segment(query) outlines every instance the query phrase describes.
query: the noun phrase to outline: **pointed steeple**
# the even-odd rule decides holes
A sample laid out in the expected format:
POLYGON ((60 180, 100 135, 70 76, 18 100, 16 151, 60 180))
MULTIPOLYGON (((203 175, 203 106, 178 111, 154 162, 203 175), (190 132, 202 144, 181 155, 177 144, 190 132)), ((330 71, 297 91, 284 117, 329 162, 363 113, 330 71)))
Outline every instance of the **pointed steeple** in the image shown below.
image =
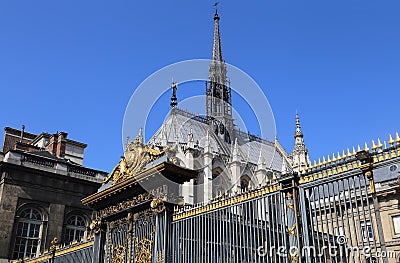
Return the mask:
POLYGON ((298 113, 296 113, 296 129, 295 138, 303 138, 303 134, 301 130, 300 121, 300 119, 298 113))
POLYGON ((308 153, 308 150, 305 145, 303 132, 301 130, 300 119, 298 114, 296 112, 296 130, 294 136, 295 141, 294 148, 292 153, 293 167, 293 171, 298 172, 302 171, 303 170, 309 166, 311 162, 310 161, 308 153))
MULTIPOLYGON (((224 128, 226 128, 226 133, 229 133, 233 127, 231 89, 227 80, 227 73, 226 64, 223 58, 222 53, 221 39, 219 23, 220 19, 217 8, 214 15, 214 32, 213 36, 212 59, 209 69, 209 81, 207 82, 206 95, 206 113, 207 117, 218 120, 218 122, 223 124, 224 128)), ((224 140, 230 143, 230 136, 224 136, 224 140)))
POLYGON ((218 14, 218 10, 216 9, 214 17, 214 32, 213 45, 212 56, 212 60, 223 62, 222 51, 221 40, 220 35, 219 22, 220 18, 218 14))
POLYGON ((222 55, 222 51, 220 31, 219 23, 220 19, 217 9, 214 16, 214 31, 213 40, 212 57, 212 61, 209 68, 209 74, 210 82, 215 82, 219 87, 226 86, 227 82, 226 69, 226 65, 222 55))

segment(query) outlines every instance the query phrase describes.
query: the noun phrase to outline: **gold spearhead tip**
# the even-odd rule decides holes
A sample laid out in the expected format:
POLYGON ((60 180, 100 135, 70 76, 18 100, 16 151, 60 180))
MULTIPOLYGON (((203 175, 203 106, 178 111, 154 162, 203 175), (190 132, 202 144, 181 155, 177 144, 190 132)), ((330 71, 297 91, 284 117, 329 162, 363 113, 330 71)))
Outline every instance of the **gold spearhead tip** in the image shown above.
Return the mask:
POLYGON ((392 145, 393 145, 395 141, 393 139, 391 134, 389 134, 389 144, 392 145))
POLYGON ((378 143, 377 148, 382 149, 382 145, 383 146, 381 142, 380 138, 378 138, 378 143))
POLYGON ((377 147, 373 139, 372 142, 372 148, 371 149, 375 151, 377 147))
POLYGON ((370 151, 369 150, 367 143, 365 142, 364 146, 364 150, 366 151, 370 151))

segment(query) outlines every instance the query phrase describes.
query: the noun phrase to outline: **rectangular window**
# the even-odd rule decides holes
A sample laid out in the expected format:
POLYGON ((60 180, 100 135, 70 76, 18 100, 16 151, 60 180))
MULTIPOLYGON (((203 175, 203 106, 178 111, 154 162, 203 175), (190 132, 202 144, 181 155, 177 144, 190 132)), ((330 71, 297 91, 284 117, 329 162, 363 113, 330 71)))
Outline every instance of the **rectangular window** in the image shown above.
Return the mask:
POLYGON ((395 234, 399 234, 400 236, 400 215, 392 217, 393 221, 394 231, 395 234))
POLYGON ((374 238, 373 229, 371 225, 371 222, 367 221, 367 222, 361 224, 361 229, 362 237, 365 239, 372 239, 374 238))

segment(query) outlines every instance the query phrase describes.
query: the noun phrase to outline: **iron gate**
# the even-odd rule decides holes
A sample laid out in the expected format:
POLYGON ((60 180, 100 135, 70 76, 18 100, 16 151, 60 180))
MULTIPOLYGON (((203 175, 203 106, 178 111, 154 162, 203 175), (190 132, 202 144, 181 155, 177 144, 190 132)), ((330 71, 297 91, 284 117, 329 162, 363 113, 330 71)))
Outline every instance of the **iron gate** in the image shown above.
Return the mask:
POLYGON ((172 248, 172 261, 180 263, 207 262, 297 262, 318 263, 331 262, 335 263, 344 262, 365 263, 388 262, 375 256, 385 250, 384 241, 372 173, 372 160, 358 160, 354 155, 350 158, 337 161, 339 162, 316 166, 299 176, 295 174, 284 176, 272 184, 237 195, 221 195, 207 205, 176 208, 172 224, 173 239, 172 248))

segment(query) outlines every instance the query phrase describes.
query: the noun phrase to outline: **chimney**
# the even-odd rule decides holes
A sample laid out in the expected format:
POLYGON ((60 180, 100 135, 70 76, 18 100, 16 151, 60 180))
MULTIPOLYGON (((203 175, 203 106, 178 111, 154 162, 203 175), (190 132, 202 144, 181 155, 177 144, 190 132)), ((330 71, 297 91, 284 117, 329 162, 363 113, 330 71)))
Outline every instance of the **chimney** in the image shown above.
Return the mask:
POLYGON ((21 133, 20 140, 21 144, 23 141, 24 137, 25 125, 22 125, 21 133))
POLYGON ((63 158, 65 156, 66 144, 67 140, 67 136, 68 134, 64 132, 60 132, 58 133, 57 142, 56 155, 59 157, 63 158))
POLYGON ((58 135, 59 134, 54 134, 52 135, 51 135, 48 146, 46 147, 48 151, 49 150, 53 155, 56 155, 57 151, 58 135))

